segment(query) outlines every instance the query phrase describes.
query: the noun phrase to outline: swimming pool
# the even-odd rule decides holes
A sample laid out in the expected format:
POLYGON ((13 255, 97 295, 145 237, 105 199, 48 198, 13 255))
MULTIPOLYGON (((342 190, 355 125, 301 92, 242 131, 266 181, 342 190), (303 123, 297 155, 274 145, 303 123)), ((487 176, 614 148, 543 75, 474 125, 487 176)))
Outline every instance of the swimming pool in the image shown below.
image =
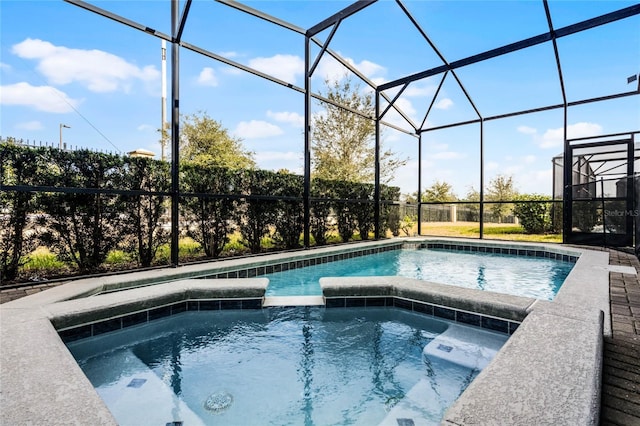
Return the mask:
POLYGON ((129 274, 77 280, 0 306, 2 321, 2 341, 12 343, 0 353, 2 383, 6 383, 0 396, 0 422, 4 424, 46 424, 52 421, 68 424, 118 424, 63 342, 120 329, 191 310, 213 309, 260 308, 268 280, 263 278, 243 279, 270 272, 393 250, 400 247, 449 246, 459 251, 515 252, 519 255, 560 259, 576 263, 552 303, 539 303, 534 299, 432 283, 401 277, 377 277, 327 278, 323 283, 328 302, 347 297, 339 306, 370 306, 383 299, 385 305, 434 315, 458 313, 443 316, 464 323, 474 322, 492 330, 519 330, 507 342, 499 354, 446 412, 443 420, 459 425, 463 419, 474 419, 477 424, 500 424, 500 419, 509 418, 520 424, 550 423, 587 424, 598 416, 602 345, 602 335, 611 336, 609 286, 609 272, 632 273, 609 264, 609 253, 564 246, 453 239, 410 239, 399 241, 355 243, 349 245, 183 266, 179 268, 133 272, 129 274), (38 350, 33 350, 33 341, 38 341, 38 350))
POLYGON ((575 263, 542 257, 521 256, 498 253, 469 252, 456 250, 426 249, 398 249, 290 270, 263 275, 270 280, 266 296, 322 295, 319 279, 323 277, 374 276, 399 276, 465 287, 548 300, 552 300, 573 267, 575 263))
POLYGON ((120 425, 163 424, 180 421, 187 425, 212 424, 239 425, 266 424, 345 425, 398 424, 402 420, 413 420, 415 425, 438 424, 446 410, 507 340, 507 335, 447 322, 397 308, 340 309, 290 308, 247 311, 187 312, 139 326, 69 343, 68 347, 120 425))

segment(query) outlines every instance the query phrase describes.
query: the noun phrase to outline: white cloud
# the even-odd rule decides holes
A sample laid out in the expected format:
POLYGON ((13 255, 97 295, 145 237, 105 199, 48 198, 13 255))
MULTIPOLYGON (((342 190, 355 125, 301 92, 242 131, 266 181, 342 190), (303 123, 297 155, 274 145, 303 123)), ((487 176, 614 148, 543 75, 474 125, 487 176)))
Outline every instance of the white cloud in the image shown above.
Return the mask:
POLYGON ((214 87, 218 86, 218 80, 215 73, 214 69, 210 67, 203 68, 198 77, 197 81, 200 85, 214 87))
POLYGON ((56 46, 49 42, 37 39, 27 39, 12 47, 12 52, 22 58, 39 60, 37 68, 52 84, 63 85, 78 82, 94 92, 129 91, 134 81, 138 80, 147 83, 156 81, 160 76, 160 72, 153 66, 139 67, 118 56, 99 50, 88 50, 68 48, 63 46, 56 46))
POLYGON ((266 138, 280 135, 284 133, 282 129, 274 124, 258 120, 252 120, 248 122, 244 121, 238 124, 234 132, 237 137, 244 139, 251 139, 266 138))
POLYGON ((409 100, 403 98, 399 98, 394 104, 396 106, 406 114, 413 118, 415 117, 416 111, 412 104, 409 100))
MULTIPOLYGON (((567 126, 567 139, 601 135, 603 130, 601 125, 594 123, 581 122, 567 126)), ((539 144, 542 149, 563 147, 564 135, 564 127, 553 129, 549 129, 543 134, 539 144)))
POLYGON ((55 113, 66 113, 70 112, 81 103, 81 100, 69 98, 64 92, 50 86, 33 86, 25 82, 11 84, 13 85, 0 86, 0 103, 6 105, 19 105, 26 106, 41 111, 55 113))
POLYGON ((285 112, 287 111, 279 112, 274 112, 269 109, 266 113, 267 117, 274 119, 276 121, 290 124, 295 127, 304 127, 304 116, 294 112, 285 112))
MULTIPOLYGON (((335 60, 331 55, 324 54, 319 64, 316 72, 323 80, 325 79, 332 82, 341 80, 346 75, 352 74, 351 72, 339 62, 335 60)), ((386 81, 380 75, 385 73, 386 69, 382 66, 367 60, 363 60, 358 63, 351 58, 344 58, 344 60, 358 70, 377 85, 386 81)))
POLYGON ((434 151, 446 151, 448 148, 448 144, 444 143, 436 142, 432 143, 431 142, 428 146, 429 150, 434 151))
POLYGON ((432 155, 430 155, 430 158, 434 160, 450 160, 463 158, 463 155, 460 153, 452 151, 442 151, 444 152, 439 152, 432 155))
POLYGON ((18 129, 27 130, 39 130, 43 129, 43 126, 41 122, 37 121, 27 121, 29 122, 25 122, 17 123, 15 127, 18 129))
MULTIPOLYGON (((416 160, 411 160, 403 167, 397 169, 391 182, 389 184, 400 187, 402 193, 406 194, 410 194, 417 191, 417 175, 418 165, 416 160)), ((423 162, 423 168, 425 165, 423 162)))
POLYGON ((498 170, 499 168, 499 164, 496 162, 487 162, 485 166, 485 168, 487 171, 491 171, 498 170))
POLYGON ((303 155, 301 152, 293 152, 291 151, 287 152, 265 151, 260 152, 256 153, 256 161, 261 162, 288 161, 302 161, 303 155))
POLYGON ((422 97, 433 96, 436 90, 435 86, 429 85, 426 86, 414 85, 413 84, 408 86, 406 90, 403 92, 403 96, 416 97, 422 97))
MULTIPOLYGON (((389 110, 383 118, 383 120, 402 128, 406 129, 409 126, 405 119, 393 108, 390 108, 389 110)), ((395 101, 394 105, 408 116, 413 120, 416 121, 416 111, 412 104, 410 100, 401 97, 395 101)))
POLYGON ((271 170, 278 171, 276 170, 286 169, 293 173, 302 174, 303 172, 303 156, 302 152, 295 152, 289 151, 285 152, 267 151, 262 151, 255 154, 255 159, 259 168, 266 170, 271 170))
POLYGON ((370 79, 374 85, 378 86, 383 84, 387 82, 386 78, 382 77, 375 77, 370 79))
POLYGON ((153 126, 148 124, 142 124, 138 126, 137 126, 136 130, 143 132, 146 132, 155 130, 157 129, 153 126))
POLYGON ((254 58, 249 61, 249 65, 253 68, 277 78, 291 83, 295 82, 298 75, 304 75, 305 64, 303 59, 298 56, 278 54, 268 58, 262 57, 254 58))
POLYGON ((0 70, 9 71, 11 68, 12 67, 8 64, 1 62, 0 63, 0 70))
POLYGON ((527 126, 524 125, 517 127, 517 131, 524 134, 528 134, 532 135, 537 133, 537 130, 534 128, 527 126))
POLYGON ((363 60, 359 63, 357 63, 350 58, 346 60, 355 67, 366 76, 371 77, 383 73, 387 70, 384 67, 373 62, 367 60, 363 60))
POLYGON ((523 165, 519 164, 513 164, 502 168, 499 174, 501 175, 508 176, 513 176, 519 174, 519 172, 523 170, 523 165))
POLYGON ((526 164, 531 164, 535 162, 536 160, 536 156, 534 155, 528 155, 524 157, 523 158, 523 162, 526 164))
POLYGON ((552 179, 553 175, 552 168, 540 170, 533 170, 517 176, 518 180, 517 185, 518 190, 522 193, 535 193, 551 195, 552 189, 552 179))
POLYGON ((454 104, 452 100, 448 98, 444 98, 435 103, 434 107, 437 109, 446 110, 450 108, 454 104))
POLYGON ((230 66, 223 66, 218 69, 221 73, 229 75, 246 75, 245 72, 240 69, 230 66))

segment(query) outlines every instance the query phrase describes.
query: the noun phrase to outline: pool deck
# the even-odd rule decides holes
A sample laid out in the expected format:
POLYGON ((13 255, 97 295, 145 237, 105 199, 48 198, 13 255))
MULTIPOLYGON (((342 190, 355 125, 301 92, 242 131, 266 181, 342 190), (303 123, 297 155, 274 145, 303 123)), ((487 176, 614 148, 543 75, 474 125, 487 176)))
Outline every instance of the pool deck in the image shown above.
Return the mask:
POLYGON ((608 250, 610 254, 610 265, 634 266, 639 275, 610 272, 610 289, 612 336, 604 338, 604 357, 601 412, 601 425, 640 425, 640 267, 640 263, 635 255, 615 250, 608 250))
MULTIPOLYGON (((640 263, 633 253, 611 249, 600 249, 596 247, 587 247, 591 250, 600 250, 609 252, 609 265, 635 268, 638 274, 631 274, 624 268, 617 270, 613 267, 609 273, 609 288, 611 331, 610 336, 605 335, 603 354, 603 371, 601 393, 602 399, 600 413, 600 425, 640 425, 640 263)), ((0 290, 0 304, 45 290, 57 285, 45 284, 38 284, 30 287, 0 290)), ((278 306, 280 301, 273 299, 273 304, 278 306)), ((310 299, 309 304, 314 304, 310 299)))

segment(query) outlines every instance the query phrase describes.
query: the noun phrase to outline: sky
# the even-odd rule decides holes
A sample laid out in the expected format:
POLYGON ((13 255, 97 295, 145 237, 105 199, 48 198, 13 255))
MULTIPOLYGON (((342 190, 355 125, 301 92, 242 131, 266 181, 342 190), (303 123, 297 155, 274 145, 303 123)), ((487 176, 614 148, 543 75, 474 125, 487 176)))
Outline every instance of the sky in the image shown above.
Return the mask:
MULTIPOLYGON (((0 136, 58 145, 61 139, 70 146, 124 154, 140 147, 160 155, 162 72, 160 39, 60 0, 39 1, 0 0, 0 136)), ((303 167, 304 94, 187 49, 180 48, 180 114, 205 114, 220 122, 254 154, 259 167, 272 170, 287 169, 301 174, 303 167)), ((395 103, 419 127, 432 103, 424 129, 478 119, 475 108, 483 118, 562 103, 561 88, 552 43, 546 43, 457 69, 456 76, 440 74, 410 83, 395 103)), ((184 31, 183 41, 304 89, 304 36, 211 0, 194 0, 184 31)), ((407 1, 402 2, 448 63, 549 31, 542 1, 407 1)), ((358 69, 375 86, 443 65, 443 61, 394 1, 381 0, 340 23, 328 47, 358 69)), ((568 102, 635 90, 638 82, 627 84, 627 78, 640 72, 640 16, 636 16, 558 39, 561 68, 568 102)), ((485 121, 483 128, 485 186, 499 175, 512 176, 519 192, 552 195, 552 158, 563 151, 563 109, 485 121)), ((422 133, 423 189, 438 181, 449 182, 459 198, 480 186, 480 127, 478 123, 422 133)), ((568 134, 570 138, 640 130, 640 95, 568 109, 568 134)), ((382 120, 407 130, 408 134, 383 125, 383 145, 406 161, 391 182, 407 194, 417 191, 418 140, 412 126, 391 110, 382 120)), ((241 2, 306 30, 352 3, 348 1, 262 1, 241 2)), ((170 2, 157 0, 134 1, 91 1, 90 3, 165 34, 171 34, 170 2)), ((636 4, 628 1, 550 1, 549 6, 555 29, 636 4)), ((325 53, 312 77, 312 92, 326 92, 325 82, 342 78, 347 70, 325 53)), ((330 34, 330 28, 315 37, 322 44, 330 34)), ((167 48, 169 97, 171 49, 167 48)), ((321 50, 313 44, 311 55, 313 62, 321 50)), ((359 86, 364 93, 373 91, 364 81, 359 86)), ((384 92, 391 100, 399 89, 384 92)), ((323 113, 314 102, 311 114, 323 113)))

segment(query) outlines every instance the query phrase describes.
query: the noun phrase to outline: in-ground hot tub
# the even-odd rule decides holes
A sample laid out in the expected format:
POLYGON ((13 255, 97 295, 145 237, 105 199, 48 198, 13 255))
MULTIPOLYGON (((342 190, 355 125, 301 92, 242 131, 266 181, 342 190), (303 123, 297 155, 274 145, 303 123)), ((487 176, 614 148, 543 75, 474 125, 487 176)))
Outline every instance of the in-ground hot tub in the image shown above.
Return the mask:
MULTIPOLYGON (((553 302, 473 290, 397 277, 345 278, 326 278, 322 284, 324 300, 334 306, 379 306, 381 297, 404 309, 430 312, 434 315, 452 315, 457 320, 504 327, 504 323, 522 323, 495 358, 445 414, 444 423, 489 422, 507 418, 519 423, 549 419, 584 424, 597 422, 600 364, 603 317, 608 320, 608 253, 554 246, 517 244, 524 249, 535 250, 539 247, 555 252, 579 254, 576 264, 553 302)), ((241 306, 251 307, 263 300, 267 279, 198 280, 184 279, 224 273, 228 276, 255 276, 261 268, 310 264, 324 258, 343 258, 401 247, 429 243, 485 246, 492 249, 510 247, 508 243, 453 240, 408 239, 354 244, 346 246, 189 266, 171 270, 148 271, 97 279, 81 280, 0 306, 2 323, 2 411, 0 415, 3 423, 46 422, 54 418, 62 422, 90 422, 94 424, 116 424, 55 331, 84 324, 97 324, 106 320, 106 329, 140 322, 138 311, 148 310, 147 318, 172 314, 173 308, 166 307, 180 300, 190 303, 197 300, 219 307, 241 306), (132 286, 147 286, 127 291, 107 293, 132 286), (23 395, 31 395, 39 404, 31 404, 23 395), (119 315, 128 319, 110 320, 119 315), (35 341, 40 350, 33 351, 35 341)), ((605 321, 605 333, 610 329, 605 321)))

